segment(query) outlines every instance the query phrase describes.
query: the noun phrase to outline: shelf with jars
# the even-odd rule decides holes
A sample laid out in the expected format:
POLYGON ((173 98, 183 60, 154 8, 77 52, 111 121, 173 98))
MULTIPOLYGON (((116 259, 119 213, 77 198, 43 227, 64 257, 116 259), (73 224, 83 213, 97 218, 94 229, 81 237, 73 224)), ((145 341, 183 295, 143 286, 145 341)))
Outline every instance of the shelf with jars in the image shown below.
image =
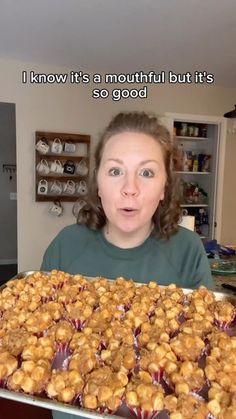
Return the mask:
POLYGON ((174 125, 173 129, 175 137, 178 139, 178 138, 187 140, 191 140, 193 138, 199 140, 205 140, 207 137, 207 124, 203 123, 199 123, 188 121, 190 122, 184 121, 174 121, 174 125))
POLYGON ((188 186, 182 196, 181 207, 184 212, 195 217, 195 230, 200 236, 210 240, 215 239, 220 240, 222 217, 223 195, 223 185, 224 161, 227 125, 224 118, 214 116, 173 113, 166 112, 161 119, 171 133, 178 149, 180 158, 176 160, 175 171, 181 182, 188 186))

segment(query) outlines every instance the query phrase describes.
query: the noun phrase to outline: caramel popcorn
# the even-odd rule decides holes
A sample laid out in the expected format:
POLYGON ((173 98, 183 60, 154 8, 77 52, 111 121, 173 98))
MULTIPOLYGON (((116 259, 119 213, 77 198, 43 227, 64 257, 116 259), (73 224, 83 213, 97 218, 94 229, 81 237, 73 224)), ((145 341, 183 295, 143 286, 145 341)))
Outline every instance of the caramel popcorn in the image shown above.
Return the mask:
POLYGON ((205 377, 203 369, 199 368, 197 363, 189 361, 183 361, 185 362, 179 363, 175 371, 168 375, 168 380, 170 385, 174 387, 175 393, 176 395, 185 394, 189 394, 192 390, 197 392, 202 388, 205 383, 205 377))
POLYGON ((21 354, 26 344, 26 342, 30 335, 25 329, 19 328, 21 329, 15 329, 7 331, 3 337, 0 346, 1 347, 6 350, 10 352, 11 355, 17 356, 21 354))
POLYGON ((204 348, 205 348, 205 344, 204 342, 199 336, 195 335, 190 335, 182 333, 179 334, 179 335, 172 339, 171 343, 170 344, 171 348, 179 359, 183 361, 188 360, 194 361, 198 360, 201 355, 204 348))
POLYGON ((30 313, 28 312, 26 308, 21 310, 18 310, 14 308, 7 311, 2 315, 2 319, 0 321, 0 337, 4 336, 6 332, 11 330, 15 330, 22 326, 26 326, 25 325, 26 320, 30 317, 30 313))
POLYGON ((164 406, 164 391, 161 385, 157 384, 153 384, 150 374, 140 372, 136 376, 132 377, 131 381, 127 384, 125 392, 125 398, 127 405, 133 409, 140 408, 144 412, 152 412, 161 411, 164 406))
POLYGON ((201 286, 196 290, 195 290, 188 294, 188 300, 196 306, 199 302, 200 300, 206 306, 210 306, 211 304, 215 302, 215 297, 214 293, 210 290, 208 290, 205 286, 201 286))
POLYGON ((101 359, 105 364, 106 365, 110 366, 115 372, 122 371, 126 372, 126 373, 130 370, 134 369, 136 365, 137 359, 135 351, 133 347, 125 344, 124 344, 114 349, 109 348, 102 350, 100 355, 101 359))
POLYGON ((208 406, 207 406, 206 402, 190 394, 180 394, 178 397, 171 395, 166 396, 164 400, 164 407, 169 413, 169 419, 206 419, 209 412, 208 406))
POLYGON ((99 363, 98 359, 96 355, 96 350, 86 347, 81 346, 80 349, 76 349, 76 351, 75 351, 70 359, 69 366, 69 370, 77 370, 83 377, 94 369, 99 367, 99 363))
POLYGON ((101 310, 97 309, 99 310, 94 311, 91 316, 88 320, 86 326, 92 329, 94 333, 101 333, 103 334, 109 327, 111 319, 111 317, 108 311, 109 310, 101 310))
POLYGON ((90 281, 80 274, 72 275, 55 269, 50 273, 37 272, 22 279, 9 281, 0 294, 0 385, 7 385, 8 389, 33 394, 40 394, 46 390, 49 397, 65 403, 74 403, 77 397, 85 408, 108 413, 115 412, 124 399, 132 411, 138 417, 151 416, 164 409, 168 412, 170 419, 208 419, 208 414, 214 415, 215 419, 234 419, 236 408, 236 336, 231 336, 235 329, 227 330, 235 316, 235 306, 227 300, 217 301, 213 292, 202 287, 186 294, 174 284, 163 288, 154 282, 142 286, 118 276, 114 282, 100 276, 90 281), (207 401, 195 398, 195 394, 204 386, 206 378, 209 388, 207 401), (172 394, 165 396, 163 391, 164 381, 172 394))
POLYGON ((65 347, 65 345, 68 345, 72 338, 74 334, 75 330, 72 325, 65 320, 62 320, 50 328, 48 332, 48 336, 53 338, 57 344, 63 346, 61 347, 65 347))
POLYGON ((99 297, 93 284, 89 283, 80 291, 80 292, 76 297, 76 301, 80 301, 94 309, 99 306, 99 297))
POLYGON ((73 336, 71 341, 69 345, 69 348, 75 353, 79 351, 81 349, 88 349, 92 348, 95 352, 98 352, 101 348, 101 346, 103 342, 103 338, 99 334, 93 333, 92 329, 88 327, 86 327, 80 332, 76 332, 73 336))
POLYGON ((39 360, 35 362, 31 360, 22 362, 21 368, 16 370, 8 379, 8 385, 9 389, 17 391, 22 390, 27 393, 32 394, 38 394, 42 392, 45 388, 50 377, 51 373, 50 367, 50 363, 44 360, 39 360))
POLYGON ((79 372, 75 370, 63 371, 59 371, 53 370, 50 380, 46 387, 46 392, 50 398, 54 398, 62 402, 69 403, 73 401, 77 396, 81 394, 84 386, 84 382, 79 372))
POLYGON ((64 309, 63 305, 58 302, 54 301, 50 301, 50 302, 43 304, 41 308, 41 312, 45 313, 49 313, 53 320, 56 321, 60 320, 64 315, 64 309))
POLYGON ((105 278, 101 277, 98 277, 93 280, 92 279, 92 284, 96 290, 96 291, 100 298, 105 292, 109 291, 109 287, 110 287, 109 281, 105 278))
POLYGON ((214 314, 215 321, 219 323, 220 325, 222 324, 223 326, 228 324, 234 320, 235 314, 236 313, 235 308, 229 301, 216 301, 212 307, 214 314))
POLYGON ((6 379, 17 369, 18 363, 17 359, 9 352, 7 351, 1 351, 0 354, 0 380, 4 380, 6 379))
POLYGON ((206 363, 205 372, 208 379, 213 384, 219 384, 223 390, 228 391, 235 392, 236 390, 236 338, 228 336, 224 333, 218 333, 212 334, 209 338, 211 346, 213 341, 216 344, 211 348, 209 356, 206 357, 206 363))
POLYGON ((53 323, 53 319, 50 313, 49 312, 45 312, 42 310, 38 310, 38 311, 31 314, 30 315, 27 319, 24 324, 27 331, 40 335, 42 335, 53 323))
POLYGON ((141 326, 141 331, 139 335, 137 337, 138 345, 141 347, 145 347, 151 350, 152 350, 159 344, 157 343, 169 342, 170 338, 169 334, 166 330, 164 324, 165 326, 165 322, 159 326, 156 324, 152 324, 148 322, 144 322, 141 326))
POLYGON ((112 320, 107 329, 104 332, 104 337, 105 341, 111 350, 119 347, 121 345, 120 344, 124 343, 130 346, 134 344, 134 336, 132 328, 122 322, 121 322, 117 320, 112 320))
POLYGON ((181 324, 179 329, 181 333, 192 335, 196 335, 203 339, 210 333, 213 329, 212 321, 206 320, 203 316, 199 315, 194 317, 196 318, 194 319, 189 319, 181 324))
POLYGON ((140 354, 140 359, 139 364, 141 369, 149 372, 154 380, 158 381, 162 378, 163 372, 167 369, 168 372, 172 371, 176 369, 177 360, 176 356, 172 350, 170 345, 167 343, 162 343, 155 346, 154 350, 141 349, 140 354))
POLYGON ((93 308, 85 303, 80 301, 76 301, 75 303, 67 304, 66 307, 66 312, 65 317, 74 325, 77 330, 81 330, 85 325, 87 320, 89 319, 93 312, 93 308))
POLYGON ((49 336, 46 336, 38 338, 35 336, 31 337, 33 338, 28 339, 28 343, 24 345, 24 348, 21 355, 23 360, 31 360, 36 361, 42 359, 49 360, 49 362, 53 358, 55 351, 54 343, 53 339, 49 336))
POLYGON ((121 403, 121 398, 125 391, 125 388, 128 382, 128 378, 126 374, 120 371, 115 374, 110 367, 105 366, 95 370, 86 376, 86 384, 84 389, 84 393, 83 402, 85 408, 94 409, 98 409, 101 411, 115 412, 121 403))

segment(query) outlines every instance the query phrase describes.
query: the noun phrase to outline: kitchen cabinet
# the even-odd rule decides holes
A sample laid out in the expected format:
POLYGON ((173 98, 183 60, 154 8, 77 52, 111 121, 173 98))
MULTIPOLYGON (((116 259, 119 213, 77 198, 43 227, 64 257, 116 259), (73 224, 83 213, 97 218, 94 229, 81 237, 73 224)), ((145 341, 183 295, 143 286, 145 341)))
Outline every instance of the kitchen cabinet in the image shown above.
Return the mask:
POLYGON ((195 215, 195 230, 203 240, 207 240, 216 239, 220 242, 223 187, 224 164, 226 133, 226 125, 225 118, 208 116, 166 113, 161 119, 171 132, 182 157, 179 165, 175 168, 176 174, 179 177, 181 189, 181 206, 185 215, 195 215))

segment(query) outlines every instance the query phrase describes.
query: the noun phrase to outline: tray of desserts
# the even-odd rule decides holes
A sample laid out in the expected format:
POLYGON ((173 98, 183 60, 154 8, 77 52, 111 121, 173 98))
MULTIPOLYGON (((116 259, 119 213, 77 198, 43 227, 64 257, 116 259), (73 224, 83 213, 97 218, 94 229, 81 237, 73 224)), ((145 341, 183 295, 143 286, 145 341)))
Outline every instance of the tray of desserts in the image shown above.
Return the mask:
POLYGON ((203 287, 196 290, 184 290, 172 284, 163 288, 155 282, 139 284, 121 277, 111 281, 103 277, 90 278, 54 270, 50 272, 30 271, 22 273, 6 283, 0 293, 0 397, 6 398, 88 418, 113 417, 136 417, 142 419, 182 417, 192 419, 197 411, 201 418, 228 418, 236 409, 236 338, 235 299, 222 293, 215 293, 203 287))
POLYGON ((211 270, 213 274, 218 275, 228 276, 229 275, 236 275, 236 261, 235 259, 233 260, 215 259, 210 262, 211 270))

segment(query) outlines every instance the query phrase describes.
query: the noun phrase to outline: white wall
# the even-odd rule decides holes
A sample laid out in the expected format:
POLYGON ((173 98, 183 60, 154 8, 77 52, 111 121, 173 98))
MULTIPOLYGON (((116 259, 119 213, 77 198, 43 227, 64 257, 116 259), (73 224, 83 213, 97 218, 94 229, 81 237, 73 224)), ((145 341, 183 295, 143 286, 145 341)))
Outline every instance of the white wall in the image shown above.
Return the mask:
MULTIPOLYGON (((112 102, 112 100, 96 100, 91 98, 92 85, 22 85, 21 80, 21 74, 23 70, 33 70, 39 73, 68 72, 72 69, 59 68, 14 61, 0 59, 0 101, 16 103, 17 164, 18 216, 18 267, 19 271, 39 268, 44 250, 56 233, 64 226, 75 221, 71 213, 71 204, 65 205, 65 212, 62 218, 54 218, 48 214, 48 203, 35 203, 34 198, 34 135, 37 130, 91 134, 93 145, 99 133, 108 122, 111 116, 121 110, 139 110, 154 111, 158 113, 171 112, 192 113, 222 116, 224 112, 232 108, 235 101, 236 89, 227 89, 211 86, 174 86, 170 85, 149 87, 148 91, 149 95, 147 99, 133 100, 124 100, 120 102, 112 102)), ((236 155, 230 163, 236 168, 236 155)), ((224 224, 231 220, 224 220, 222 229, 224 230, 224 224)), ((235 207, 235 201, 231 203, 235 207)))

